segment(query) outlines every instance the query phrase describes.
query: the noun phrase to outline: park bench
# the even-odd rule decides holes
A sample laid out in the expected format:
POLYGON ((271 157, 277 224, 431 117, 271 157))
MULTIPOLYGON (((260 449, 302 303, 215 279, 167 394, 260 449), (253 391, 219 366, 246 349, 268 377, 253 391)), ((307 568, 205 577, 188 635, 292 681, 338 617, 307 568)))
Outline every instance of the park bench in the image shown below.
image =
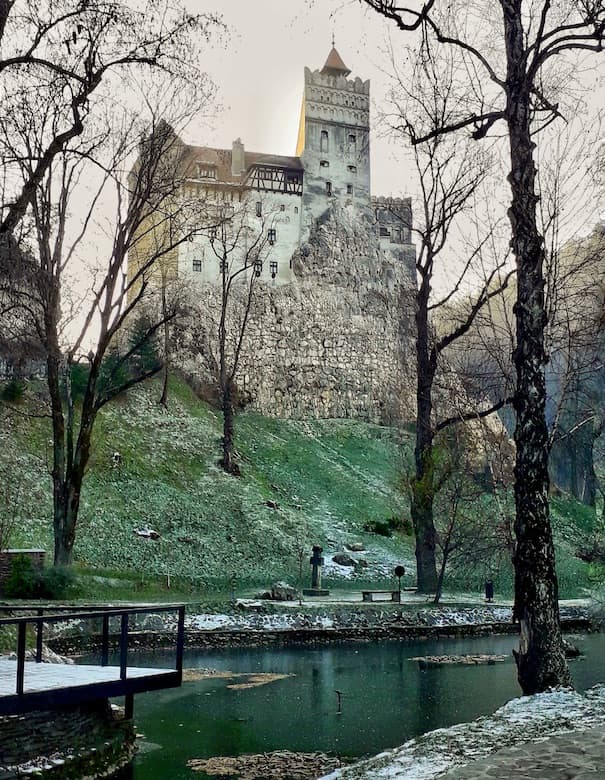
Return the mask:
MULTIPOLYGON (((399 590, 362 590, 362 600, 365 602, 372 602, 376 600, 385 601, 399 602, 399 590), (374 595, 379 597, 384 596, 388 598, 382 598, 374 599, 374 595)), ((406 587, 401 589, 401 592, 416 592, 416 586, 411 587, 406 587)))
POLYGON ((383 601, 388 600, 394 602, 399 602, 399 590, 362 590, 362 600, 365 602, 372 602, 376 600, 381 600, 383 601), (389 598, 379 598, 383 596, 389 598), (375 597, 380 597, 377 599, 373 598, 375 597))

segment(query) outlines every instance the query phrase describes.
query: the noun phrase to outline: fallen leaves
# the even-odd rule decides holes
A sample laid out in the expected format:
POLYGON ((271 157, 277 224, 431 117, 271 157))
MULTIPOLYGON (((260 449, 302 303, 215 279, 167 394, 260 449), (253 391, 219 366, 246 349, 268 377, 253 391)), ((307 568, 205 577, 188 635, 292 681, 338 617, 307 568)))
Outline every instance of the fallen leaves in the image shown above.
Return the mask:
POLYGON ((211 669, 183 669, 183 682, 189 682, 210 679, 227 679, 246 678, 244 682, 234 683, 227 684, 227 688, 234 690, 241 690, 257 687, 294 676, 293 674, 261 673, 235 673, 231 671, 222 671, 211 669))
POLYGON ((319 752, 307 753, 299 753, 287 751, 275 751, 269 753, 255 754, 232 757, 219 756, 206 759, 192 759, 187 762, 187 766, 195 771, 204 772, 210 776, 237 778, 241 780, 297 780, 312 780, 343 765, 340 759, 319 752))

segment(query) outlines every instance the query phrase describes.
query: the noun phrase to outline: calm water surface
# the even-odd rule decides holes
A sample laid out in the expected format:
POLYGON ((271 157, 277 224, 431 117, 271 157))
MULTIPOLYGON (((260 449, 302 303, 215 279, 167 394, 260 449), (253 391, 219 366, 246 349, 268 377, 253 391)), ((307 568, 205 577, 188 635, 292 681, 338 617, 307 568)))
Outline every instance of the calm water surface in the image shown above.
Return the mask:
MULTIPOLYGON (((349 756, 372 754, 400 744, 421 733, 488 714, 519 693, 511 650, 516 644, 516 637, 488 637, 475 639, 414 642, 388 642, 308 648, 265 648, 207 652, 189 651, 185 657, 185 668, 210 668, 248 673, 281 673, 295 676, 255 688, 235 691, 226 687, 232 680, 207 680, 185 683, 182 688, 135 696, 135 718, 138 732, 145 736, 133 766, 119 777, 123 780, 201 780, 207 776, 187 769, 187 759, 286 749, 296 751, 324 751, 349 756), (422 671, 409 658, 416 655, 491 653, 510 655, 505 663, 479 667, 448 666, 422 671), (338 714, 336 690, 342 691, 342 713, 338 714)), ((587 656, 570 664, 579 691, 605 680, 604 658, 605 635, 600 634, 575 639, 587 656)), ((147 654, 137 657, 140 665, 164 666, 161 655, 147 654)))

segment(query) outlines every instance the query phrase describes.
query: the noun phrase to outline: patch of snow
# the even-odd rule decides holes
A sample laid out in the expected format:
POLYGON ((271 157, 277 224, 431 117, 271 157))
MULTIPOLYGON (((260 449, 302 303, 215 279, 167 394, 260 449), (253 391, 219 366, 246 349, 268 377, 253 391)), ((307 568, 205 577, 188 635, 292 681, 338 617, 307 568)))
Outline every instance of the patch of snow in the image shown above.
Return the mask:
POLYGON ((344 566, 334 562, 333 557, 331 556, 325 558, 325 563, 323 567, 323 573, 324 577, 338 577, 344 579, 351 579, 355 573, 355 568, 351 566, 344 566))
POLYGON ((525 742, 539 741, 552 736, 576 730, 580 723, 583 730, 605 725, 605 685, 597 685, 583 695, 564 689, 511 700, 492 715, 479 718, 475 721, 433 731, 407 742, 402 746, 327 775, 320 780, 379 780, 384 777, 390 780, 431 780, 452 769, 489 755, 502 748, 525 742))
POLYGON ((285 613, 286 614, 210 615, 197 615, 187 618, 186 625, 187 629, 202 630, 222 630, 239 631, 243 630, 260 631, 280 631, 295 630, 304 628, 311 629, 334 629, 334 619, 326 615, 307 615, 300 613, 285 613))

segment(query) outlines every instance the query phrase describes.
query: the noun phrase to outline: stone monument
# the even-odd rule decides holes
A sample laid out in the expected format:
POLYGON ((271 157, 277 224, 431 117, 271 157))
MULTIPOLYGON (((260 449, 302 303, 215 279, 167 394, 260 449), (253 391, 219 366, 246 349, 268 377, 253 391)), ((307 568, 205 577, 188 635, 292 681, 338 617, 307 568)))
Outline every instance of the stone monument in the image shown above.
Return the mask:
POLYGON ((322 546, 314 545, 312 549, 313 553, 310 559, 310 563, 312 567, 312 577, 311 588, 307 589, 303 589, 303 594, 309 596, 325 596, 329 595, 329 590, 323 589, 321 587, 321 568, 324 564, 324 559, 322 555, 323 550, 322 546))

